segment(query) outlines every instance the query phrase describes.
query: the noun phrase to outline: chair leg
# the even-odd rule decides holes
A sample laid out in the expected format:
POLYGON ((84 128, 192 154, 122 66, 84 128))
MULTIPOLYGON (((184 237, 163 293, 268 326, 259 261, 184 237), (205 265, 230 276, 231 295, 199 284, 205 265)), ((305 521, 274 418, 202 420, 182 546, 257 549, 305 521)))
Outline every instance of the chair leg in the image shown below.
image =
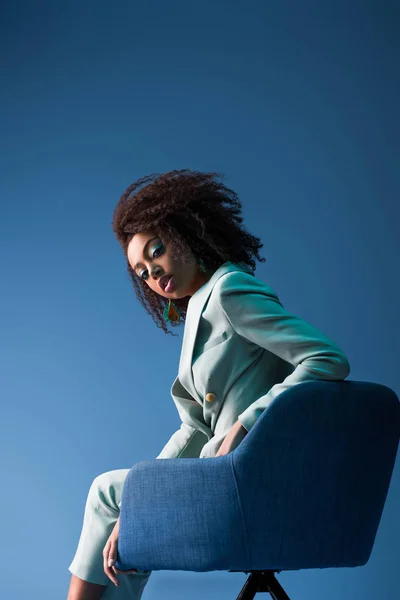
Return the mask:
POLYGON ((258 587, 257 574, 251 573, 247 579, 238 596, 236 600, 254 600, 255 595, 259 591, 258 587))
POLYGON ((290 599, 275 577, 274 571, 252 571, 250 574, 236 600, 254 600, 255 595, 260 592, 266 592, 270 594, 273 600, 290 600, 290 599))

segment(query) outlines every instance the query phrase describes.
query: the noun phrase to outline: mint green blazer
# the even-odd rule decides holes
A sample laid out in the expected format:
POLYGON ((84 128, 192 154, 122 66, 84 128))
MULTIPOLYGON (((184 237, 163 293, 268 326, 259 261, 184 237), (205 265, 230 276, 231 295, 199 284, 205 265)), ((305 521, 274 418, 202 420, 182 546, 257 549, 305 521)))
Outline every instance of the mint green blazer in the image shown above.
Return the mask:
POLYGON ((309 323, 285 310, 275 291, 256 277, 247 265, 228 261, 219 267, 212 276, 190 299, 187 311, 178 374, 170 391, 182 422, 181 426, 171 437, 157 458, 203 458, 215 456, 227 433, 238 419, 246 430, 250 431, 261 414, 278 395, 292 386, 310 380, 344 380, 350 372, 350 363, 340 347, 309 323))

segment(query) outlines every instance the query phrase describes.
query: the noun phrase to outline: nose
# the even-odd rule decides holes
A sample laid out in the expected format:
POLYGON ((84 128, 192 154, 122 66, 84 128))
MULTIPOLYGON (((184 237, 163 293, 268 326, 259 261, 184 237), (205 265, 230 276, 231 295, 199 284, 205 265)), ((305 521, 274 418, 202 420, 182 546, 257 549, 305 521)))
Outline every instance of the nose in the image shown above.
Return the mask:
POLYGON ((152 273, 153 278, 155 278, 157 280, 163 275, 162 270, 160 268, 156 267, 154 271, 152 273))

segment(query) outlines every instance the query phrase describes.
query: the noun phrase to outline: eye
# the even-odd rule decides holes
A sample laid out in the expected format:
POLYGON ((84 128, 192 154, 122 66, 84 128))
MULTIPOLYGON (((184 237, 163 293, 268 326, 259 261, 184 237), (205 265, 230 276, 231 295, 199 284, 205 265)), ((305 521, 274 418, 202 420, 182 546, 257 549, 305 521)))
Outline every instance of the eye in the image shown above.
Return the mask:
MULTIPOLYGON (((153 259, 161 255, 163 250, 163 245, 159 245, 161 246, 157 246, 153 253, 152 257, 153 259), (160 251, 162 251, 158 254, 156 254, 160 251)), ((146 270, 139 272, 139 278, 143 279, 146 281, 147 279, 142 276, 143 273, 147 273, 147 268, 146 270)))

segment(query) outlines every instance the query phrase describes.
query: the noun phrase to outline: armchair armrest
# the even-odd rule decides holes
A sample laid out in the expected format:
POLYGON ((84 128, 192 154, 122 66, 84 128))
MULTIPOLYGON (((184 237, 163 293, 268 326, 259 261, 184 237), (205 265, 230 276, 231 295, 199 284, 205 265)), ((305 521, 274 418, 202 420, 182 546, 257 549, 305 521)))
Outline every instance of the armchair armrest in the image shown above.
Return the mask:
POLYGON ((129 472, 124 483, 120 517, 120 534, 118 542, 118 557, 116 569, 127 570, 134 568, 141 570, 181 570, 198 571, 225 570, 242 566, 246 545, 240 505, 232 463, 232 453, 224 456, 204 459, 175 459, 142 461, 134 465, 129 472))

